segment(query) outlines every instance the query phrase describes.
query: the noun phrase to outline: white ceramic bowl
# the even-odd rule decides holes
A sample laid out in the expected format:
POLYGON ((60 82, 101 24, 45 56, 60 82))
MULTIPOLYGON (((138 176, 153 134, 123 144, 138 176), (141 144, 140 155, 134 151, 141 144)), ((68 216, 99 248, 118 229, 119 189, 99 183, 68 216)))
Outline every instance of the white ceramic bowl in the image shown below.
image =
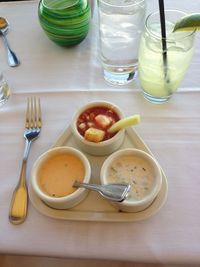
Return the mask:
POLYGON ((47 194, 43 191, 42 190, 40 185, 39 184, 39 177, 38 175, 39 171, 49 159, 60 154, 68 155, 72 155, 78 158, 83 164, 85 173, 84 177, 83 182, 89 183, 91 176, 91 168, 88 160, 84 154, 78 150, 71 147, 57 147, 52 149, 51 149, 46 152, 39 157, 34 164, 31 174, 31 184, 34 191, 38 197, 51 207, 58 209, 67 209, 72 207, 78 204, 79 203, 87 196, 88 190, 83 188, 76 189, 74 192, 65 196, 59 197, 54 197, 47 194))
POLYGON ((159 165, 155 159, 144 151, 132 148, 127 148, 115 152, 106 159, 101 169, 100 178, 102 184, 114 183, 118 183, 125 182, 131 184, 131 189, 129 193, 127 198, 122 202, 114 202, 110 203, 122 211, 129 212, 136 212, 141 211, 147 208, 154 200, 158 194, 161 188, 162 182, 162 178, 161 171, 159 165))
POLYGON ((121 130, 118 132, 111 138, 107 140, 96 143, 87 140, 78 132, 77 125, 77 121, 80 115, 86 110, 90 108, 97 107, 107 107, 111 109, 118 114, 118 115, 120 119, 124 117, 123 113, 122 112, 119 107, 112 103, 104 101, 94 101, 96 102, 91 102, 80 108, 75 114, 72 120, 71 128, 76 142, 80 149, 87 153, 98 156, 110 154, 118 149, 121 145, 124 139, 125 134, 125 130, 121 130))

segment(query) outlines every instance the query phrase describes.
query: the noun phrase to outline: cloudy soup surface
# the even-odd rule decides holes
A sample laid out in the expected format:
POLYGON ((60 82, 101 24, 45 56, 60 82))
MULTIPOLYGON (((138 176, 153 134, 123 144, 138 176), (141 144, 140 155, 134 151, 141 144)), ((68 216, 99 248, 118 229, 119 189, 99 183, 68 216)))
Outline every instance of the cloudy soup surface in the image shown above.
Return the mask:
POLYGON ((138 201, 144 198, 151 192, 154 182, 154 172, 152 166, 146 161, 142 158, 138 156, 126 155, 128 156, 122 156, 114 160, 111 164, 108 170, 108 172, 107 179, 108 183, 122 183, 120 182, 128 183, 132 186, 127 199, 132 200, 130 199, 138 200, 138 201))

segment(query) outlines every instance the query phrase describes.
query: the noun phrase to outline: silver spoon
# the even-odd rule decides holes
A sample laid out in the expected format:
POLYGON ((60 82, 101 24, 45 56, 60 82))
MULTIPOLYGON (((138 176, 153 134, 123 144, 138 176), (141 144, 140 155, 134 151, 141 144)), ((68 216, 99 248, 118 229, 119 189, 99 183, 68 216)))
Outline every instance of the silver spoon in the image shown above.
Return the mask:
POLYGON ((130 185, 128 184, 111 184, 103 185, 93 184, 83 183, 76 181, 75 181, 73 185, 73 187, 79 188, 80 187, 95 191, 99 192, 102 196, 112 201, 121 202, 127 197, 128 193, 130 190, 130 185))
POLYGON ((7 50, 7 54, 9 66, 14 67, 19 65, 20 63, 19 59, 17 57, 13 51, 11 49, 7 40, 6 35, 7 32, 9 28, 9 26, 8 22, 5 18, 1 17, 0 18, 0 35, 2 36, 5 46, 7 50))

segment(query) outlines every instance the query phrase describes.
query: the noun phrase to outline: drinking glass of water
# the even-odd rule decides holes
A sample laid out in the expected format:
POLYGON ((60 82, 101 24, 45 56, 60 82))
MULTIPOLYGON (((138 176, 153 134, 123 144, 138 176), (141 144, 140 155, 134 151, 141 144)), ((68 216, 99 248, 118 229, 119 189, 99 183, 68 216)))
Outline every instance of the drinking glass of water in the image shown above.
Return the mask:
POLYGON ((7 101, 10 96, 11 92, 9 87, 5 79, 4 78, 2 73, 0 73, 0 107, 7 101))
POLYGON ((100 52, 100 56, 103 68, 104 74, 104 78, 109 82, 116 85, 122 85, 126 84, 130 82, 135 78, 137 70, 138 58, 138 47, 141 33, 143 29, 145 14, 145 0, 98 0, 99 18, 99 30, 100 52))

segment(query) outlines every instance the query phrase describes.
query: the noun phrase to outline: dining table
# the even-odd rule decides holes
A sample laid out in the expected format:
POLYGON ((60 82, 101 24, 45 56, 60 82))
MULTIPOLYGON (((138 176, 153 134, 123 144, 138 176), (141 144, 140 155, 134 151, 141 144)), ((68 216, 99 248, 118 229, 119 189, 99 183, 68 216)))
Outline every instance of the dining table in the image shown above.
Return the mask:
MULTIPOLYGON (((1 216, 0 225, 0 255, 41 256, 80 260, 88 259, 93 260, 107 260, 146 264, 182 264, 187 266, 200 265, 200 176, 200 115, 200 35, 198 30, 195 34, 195 49, 191 64, 179 88, 169 101, 163 104, 153 104, 144 99, 141 89, 139 77, 127 85, 119 86, 111 85, 104 80, 101 62, 99 56, 98 5, 96 1, 90 2, 93 7, 89 33, 81 43, 72 47, 62 47, 50 41, 40 26, 38 16, 39 0, 0 2, 0 16, 8 19, 10 28, 7 35, 10 45, 20 59, 21 64, 13 68, 8 66, 6 50, 0 38, 0 70, 3 74, 11 90, 11 95, 7 102, 0 109, 0 212, 1 216), (133 127, 139 139, 157 160, 162 168, 165 179, 165 192, 163 197, 151 213, 128 214, 123 217, 123 213, 117 212, 117 217, 107 216, 103 210, 75 210, 71 212, 66 210, 63 216, 53 211, 48 213, 45 207, 40 209, 37 205, 38 201, 29 198, 27 219, 21 224, 15 226, 9 222, 8 213, 13 192, 19 177, 24 147, 24 133, 27 98, 33 96, 40 97, 42 116, 42 128, 40 136, 32 145, 28 161, 27 172, 27 184, 29 185, 33 165, 39 156, 56 144, 65 134, 71 123, 73 115, 80 107, 92 101, 108 101, 118 105, 126 116, 140 114, 141 122, 133 127)), ((179 9, 189 13, 195 13, 200 12, 200 6, 199 1, 184 0, 180 1, 165 0, 165 9, 179 9)), ((158 1, 152 0, 147 2, 146 16, 151 12, 158 9, 158 1)), ((93 164, 98 164, 94 159, 93 164)))

